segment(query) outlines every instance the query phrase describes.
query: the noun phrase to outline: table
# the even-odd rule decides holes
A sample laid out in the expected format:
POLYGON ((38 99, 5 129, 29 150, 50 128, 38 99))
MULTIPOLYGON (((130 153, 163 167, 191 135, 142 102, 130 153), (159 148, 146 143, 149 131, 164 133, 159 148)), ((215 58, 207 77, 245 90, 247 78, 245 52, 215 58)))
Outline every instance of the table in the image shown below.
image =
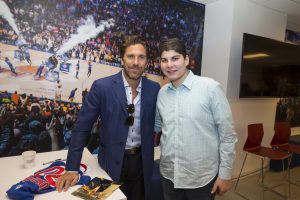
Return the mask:
MULTIPOLYGON (((6 191, 13 185, 33 174, 34 172, 44 168, 50 165, 43 165, 44 161, 45 162, 53 161, 60 158, 64 160, 67 156, 67 150, 63 150, 59 151, 55 151, 43 153, 37 153, 36 158, 35 167, 30 169, 23 168, 23 163, 22 156, 16 156, 0 158, 0 199, 2 200, 9 199, 6 195, 6 191)), ((85 148, 83 152, 82 163, 87 164, 88 168, 85 175, 89 175, 92 178, 97 176, 106 178, 111 179, 105 171, 101 169, 96 158, 85 148)), ((56 200, 79 200, 81 199, 70 194, 80 187, 80 184, 72 187, 66 192, 59 193, 55 191, 43 194, 39 194, 35 195, 35 200, 55 199, 56 200)), ((126 196, 122 193, 120 189, 117 189, 106 200, 127 200, 126 196)))

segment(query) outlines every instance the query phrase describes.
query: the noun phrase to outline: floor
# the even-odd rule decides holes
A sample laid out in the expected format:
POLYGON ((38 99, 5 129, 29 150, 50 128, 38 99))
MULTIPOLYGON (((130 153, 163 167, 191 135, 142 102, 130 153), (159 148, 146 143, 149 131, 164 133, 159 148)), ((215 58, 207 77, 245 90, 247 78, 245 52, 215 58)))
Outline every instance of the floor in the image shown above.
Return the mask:
POLYGON ((283 197, 278 195, 273 192, 267 190, 263 190, 260 183, 261 183, 259 174, 254 175, 245 177, 240 180, 236 192, 234 192, 234 188, 237 182, 235 181, 232 189, 225 194, 221 196, 217 196, 215 200, 242 200, 246 199, 253 200, 282 200, 286 199, 293 200, 300 200, 300 170, 300 166, 290 170, 290 176, 291 182, 295 183, 295 181, 299 186, 292 184, 288 184, 286 173, 278 172, 267 172, 265 175, 265 183, 268 187, 272 187, 277 192, 286 197, 283 197), (289 198, 285 195, 289 194, 289 187, 290 189, 290 196, 289 198), (299 180, 297 183, 296 180, 299 180))

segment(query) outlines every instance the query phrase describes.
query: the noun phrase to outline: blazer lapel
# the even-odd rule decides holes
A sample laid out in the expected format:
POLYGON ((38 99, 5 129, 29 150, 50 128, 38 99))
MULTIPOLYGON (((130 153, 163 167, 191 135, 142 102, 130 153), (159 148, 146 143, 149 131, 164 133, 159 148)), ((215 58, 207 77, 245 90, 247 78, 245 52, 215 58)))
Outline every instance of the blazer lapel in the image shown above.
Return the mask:
POLYGON ((126 94, 122 77, 122 71, 118 73, 115 80, 114 79, 114 84, 112 85, 112 89, 115 94, 117 98, 117 99, 121 105, 122 109, 123 110, 125 114, 127 114, 127 110, 126 109, 127 105, 127 101, 126 94))
POLYGON ((142 81, 141 96, 141 122, 143 118, 143 117, 146 107, 147 97, 146 99, 147 95, 147 85, 145 80, 144 82, 144 76, 141 81, 142 81))

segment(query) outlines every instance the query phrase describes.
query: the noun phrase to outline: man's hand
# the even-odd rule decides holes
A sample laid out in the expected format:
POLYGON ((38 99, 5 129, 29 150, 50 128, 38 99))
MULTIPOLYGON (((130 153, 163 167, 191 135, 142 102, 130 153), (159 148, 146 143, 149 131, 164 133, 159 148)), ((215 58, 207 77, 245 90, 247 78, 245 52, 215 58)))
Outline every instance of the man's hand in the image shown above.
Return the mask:
POLYGON ((78 181, 79 177, 78 173, 71 172, 67 172, 61 176, 57 179, 55 184, 56 186, 56 190, 59 192, 63 191, 65 192, 67 191, 69 187, 74 186, 78 181))
POLYGON ((155 147, 159 146, 160 142, 160 137, 161 139, 162 132, 158 132, 157 134, 155 131, 154 136, 154 145, 155 147))
POLYGON ((231 180, 223 180, 219 178, 217 178, 217 180, 215 182, 211 192, 212 194, 214 193, 219 195, 223 195, 226 192, 232 187, 232 183, 231 180))

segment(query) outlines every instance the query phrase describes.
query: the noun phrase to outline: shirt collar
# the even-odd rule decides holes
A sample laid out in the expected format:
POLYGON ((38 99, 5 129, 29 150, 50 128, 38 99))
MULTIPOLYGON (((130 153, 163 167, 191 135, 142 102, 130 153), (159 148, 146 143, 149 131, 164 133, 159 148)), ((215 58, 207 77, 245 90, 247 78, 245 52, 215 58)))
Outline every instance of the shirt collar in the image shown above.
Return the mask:
MULTIPOLYGON (((195 75, 194 74, 191 70, 188 70, 188 74, 184 81, 183 82, 179 87, 184 86, 189 89, 193 88, 192 87, 193 80, 195 75)), ((168 86, 169 90, 170 89, 176 90, 176 89, 171 82, 170 82, 168 86)))
MULTIPOLYGON (((124 72, 122 69, 122 77, 124 85, 125 88, 130 87, 130 86, 125 77, 124 72)), ((142 82, 142 78, 141 78, 138 86, 136 90, 137 92, 141 92, 142 82)))

